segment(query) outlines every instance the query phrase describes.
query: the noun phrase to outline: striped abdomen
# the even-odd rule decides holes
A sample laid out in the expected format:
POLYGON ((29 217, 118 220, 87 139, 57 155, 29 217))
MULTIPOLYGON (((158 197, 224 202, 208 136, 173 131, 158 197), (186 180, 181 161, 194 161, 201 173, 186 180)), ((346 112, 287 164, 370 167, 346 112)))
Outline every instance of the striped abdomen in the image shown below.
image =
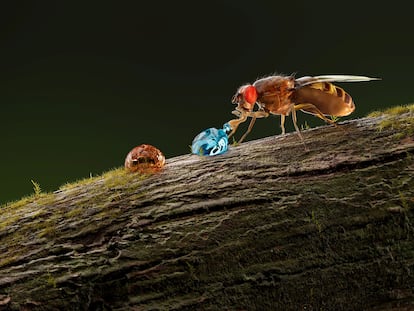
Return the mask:
MULTIPOLYGON (((312 104, 321 112, 325 115, 336 116, 347 116, 355 110, 355 105, 350 95, 343 90, 343 89, 328 82, 316 82, 296 89, 292 97, 292 101, 296 104, 312 104)), ((301 109, 311 114, 316 114, 312 108, 301 109)))

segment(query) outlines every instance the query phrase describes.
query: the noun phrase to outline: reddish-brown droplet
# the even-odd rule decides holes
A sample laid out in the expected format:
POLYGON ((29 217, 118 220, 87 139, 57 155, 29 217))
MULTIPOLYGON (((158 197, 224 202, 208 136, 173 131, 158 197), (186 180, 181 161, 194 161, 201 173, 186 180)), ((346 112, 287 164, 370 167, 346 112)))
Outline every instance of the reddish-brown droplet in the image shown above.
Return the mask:
POLYGON ((131 150, 126 157, 125 162, 125 167, 128 171, 133 172, 150 173, 155 172, 159 170, 164 166, 165 162, 165 158, 161 151, 155 147, 151 145, 145 144, 136 147, 131 150))

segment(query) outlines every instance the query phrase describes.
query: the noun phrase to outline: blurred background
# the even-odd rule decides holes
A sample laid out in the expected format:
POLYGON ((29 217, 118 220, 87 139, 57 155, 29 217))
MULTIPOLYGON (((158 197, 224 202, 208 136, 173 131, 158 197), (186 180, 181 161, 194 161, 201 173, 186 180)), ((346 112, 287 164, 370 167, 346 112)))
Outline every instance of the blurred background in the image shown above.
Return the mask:
MULTIPOLYGON (((122 165, 126 155, 136 144, 149 143, 161 149, 168 158, 189 153, 192 138, 207 127, 220 127, 233 117, 231 98, 240 85, 274 73, 305 75, 336 74, 367 75, 384 79, 367 83, 341 84, 353 97, 357 107, 354 114, 344 119, 361 117, 376 109, 413 102, 412 80, 414 49, 412 11, 395 1, 371 4, 363 2, 245 0, 229 1, 117 1, 63 1, 5 1, 0 6, 0 175, 0 204, 20 198, 33 192, 31 180, 38 182, 44 191, 53 191, 66 182, 96 175, 122 165)), ((272 117, 257 121, 249 140, 280 133, 279 118, 272 117)), ((299 112, 299 124, 323 125, 322 121, 299 112)), ((243 134, 245 126, 238 131, 237 139, 243 134)), ((287 130, 293 130, 289 118, 287 130)))

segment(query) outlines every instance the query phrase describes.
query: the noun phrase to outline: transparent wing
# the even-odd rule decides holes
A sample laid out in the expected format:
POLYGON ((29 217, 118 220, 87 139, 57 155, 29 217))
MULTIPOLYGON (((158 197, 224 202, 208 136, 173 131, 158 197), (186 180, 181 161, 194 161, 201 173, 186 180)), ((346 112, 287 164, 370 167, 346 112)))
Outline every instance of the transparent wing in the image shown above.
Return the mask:
POLYGON ((311 84, 319 82, 362 82, 376 80, 382 80, 379 78, 375 78, 363 76, 349 75, 323 75, 319 76, 314 76, 316 77, 307 76, 296 79, 295 78, 295 82, 298 86, 302 87, 311 84))

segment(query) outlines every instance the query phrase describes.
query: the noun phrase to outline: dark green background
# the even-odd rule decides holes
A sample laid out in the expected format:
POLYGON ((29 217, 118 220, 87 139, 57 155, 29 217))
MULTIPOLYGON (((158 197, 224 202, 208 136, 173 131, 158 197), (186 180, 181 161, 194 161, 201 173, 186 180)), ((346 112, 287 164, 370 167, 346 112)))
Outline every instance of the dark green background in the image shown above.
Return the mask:
MULTIPOLYGON (((414 48, 412 10, 395 2, 297 1, 155 1, 149 3, 141 1, 81 1, 18 1, 0 5, 0 103, 1 107, 0 204, 33 192, 30 179, 37 181, 45 191, 56 190, 60 185, 123 165, 124 157, 132 147, 144 143, 152 144, 160 148, 168 158, 187 153, 193 137, 205 128, 219 127, 231 118, 232 105, 230 99, 239 85, 276 72, 288 74, 295 72, 297 76, 325 74, 354 74, 381 77, 382 81, 342 85, 353 97, 358 109, 350 118, 356 118, 379 108, 413 101, 412 82, 414 48)), ((278 117, 258 121, 249 139, 280 133, 278 117)), ((300 113, 299 124, 311 120, 300 113)), ((323 124, 315 118, 314 125, 323 124)))

